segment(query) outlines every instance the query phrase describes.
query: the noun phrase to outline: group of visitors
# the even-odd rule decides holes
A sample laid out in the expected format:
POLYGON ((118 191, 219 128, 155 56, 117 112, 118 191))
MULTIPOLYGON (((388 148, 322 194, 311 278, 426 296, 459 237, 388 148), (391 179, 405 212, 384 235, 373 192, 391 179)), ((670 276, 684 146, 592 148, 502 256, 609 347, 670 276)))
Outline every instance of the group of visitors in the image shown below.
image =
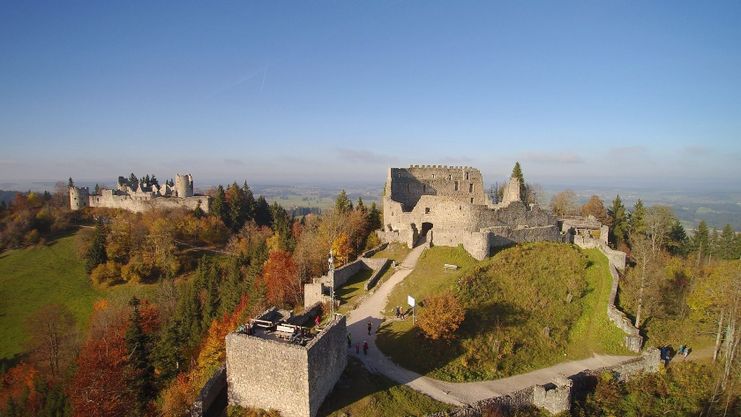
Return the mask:
POLYGON ((671 346, 664 346, 660 348, 660 358, 664 363, 665 367, 668 367, 669 363, 675 356, 682 355, 686 360, 692 349, 688 346, 683 343, 675 353, 671 346))
MULTIPOLYGON (((352 338, 350 333, 347 333, 347 343, 348 349, 352 349, 352 338)), ((363 352, 366 356, 368 353, 368 349, 369 347, 367 341, 363 341, 362 347, 363 351, 363 352)), ((357 355, 358 354, 359 356, 361 346, 359 343, 355 345, 355 350, 357 355)))

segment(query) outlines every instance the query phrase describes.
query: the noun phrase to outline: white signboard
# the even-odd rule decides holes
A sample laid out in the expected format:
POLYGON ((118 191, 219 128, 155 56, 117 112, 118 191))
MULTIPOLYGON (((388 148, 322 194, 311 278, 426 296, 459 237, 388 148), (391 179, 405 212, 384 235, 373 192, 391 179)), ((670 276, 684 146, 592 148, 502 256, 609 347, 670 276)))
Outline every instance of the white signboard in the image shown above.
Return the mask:
POLYGON ((410 295, 408 295, 408 301, 407 301, 409 306, 411 307, 415 307, 415 299, 410 295))

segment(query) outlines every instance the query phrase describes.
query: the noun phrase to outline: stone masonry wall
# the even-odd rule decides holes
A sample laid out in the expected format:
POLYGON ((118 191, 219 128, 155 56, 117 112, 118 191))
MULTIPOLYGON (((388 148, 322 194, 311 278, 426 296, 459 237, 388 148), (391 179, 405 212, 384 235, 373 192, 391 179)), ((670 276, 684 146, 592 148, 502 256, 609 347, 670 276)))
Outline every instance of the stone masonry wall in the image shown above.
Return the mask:
POLYGON ((658 349, 653 348, 646 351, 639 357, 619 365, 581 372, 566 379, 561 377, 556 378, 553 383, 530 386, 513 393, 480 401, 469 406, 427 415, 427 417, 481 417, 491 410, 500 410, 513 411, 530 406, 534 406, 544 409, 552 414, 556 414, 569 410, 572 398, 579 397, 583 398, 584 390, 593 390, 598 376, 605 372, 612 372, 621 382, 642 373, 653 373, 658 371, 660 367, 660 354, 658 349))
POLYGON ((615 306, 615 302, 617 295, 619 281, 620 277, 613 263, 609 262, 609 268, 612 279, 612 283, 611 290, 608 302, 607 311, 608 318, 619 328, 625 333, 624 341, 626 348, 634 352, 640 352, 643 343, 643 339, 640 335, 639 330, 635 327, 627 316, 615 306))
POLYGON ((283 417, 311 417, 309 396, 308 357, 306 348, 298 345, 284 343, 236 333, 232 333, 226 336, 226 361, 228 394, 229 404, 267 409, 275 409, 281 412, 283 417))
POLYGON ((414 165, 408 168, 391 168, 389 174, 390 184, 387 184, 387 191, 386 195, 401 203, 408 209, 416 205, 421 196, 427 195, 451 197, 462 202, 470 202, 476 204, 487 204, 488 200, 483 185, 483 179, 481 173, 475 168, 460 166, 455 167, 436 165, 430 165, 424 166, 414 165))
POLYGON ((326 328, 307 346, 308 352, 308 362, 309 400, 310 416, 315 416, 319 408, 326 397, 332 390, 340 377, 347 364, 347 358, 346 337, 347 333, 345 316, 343 316, 326 328))

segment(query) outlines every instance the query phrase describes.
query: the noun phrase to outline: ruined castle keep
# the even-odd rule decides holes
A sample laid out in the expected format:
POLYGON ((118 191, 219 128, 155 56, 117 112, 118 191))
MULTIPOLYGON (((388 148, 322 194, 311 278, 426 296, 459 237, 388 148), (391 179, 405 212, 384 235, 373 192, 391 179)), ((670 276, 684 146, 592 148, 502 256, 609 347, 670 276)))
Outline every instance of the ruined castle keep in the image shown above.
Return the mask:
POLYGON ((123 177, 119 177, 116 189, 101 189, 99 194, 91 194, 88 187, 69 186, 70 207, 73 211, 88 207, 95 207, 116 208, 136 212, 142 212, 156 208, 166 209, 183 208, 194 210, 199 207, 206 213, 209 208, 209 197, 204 195, 195 195, 193 189, 193 177, 189 174, 177 174, 173 186, 166 183, 162 185, 154 184, 148 184, 142 181, 137 181, 136 187, 132 187, 123 177))
POLYGON ((407 168, 389 168, 383 198, 383 231, 378 234, 386 242, 395 241, 405 243, 411 247, 424 240, 431 244, 450 246, 462 245, 475 258, 481 260, 490 254, 494 248, 522 242, 541 241, 562 241, 556 220, 549 212, 535 205, 528 205, 521 201, 521 185, 519 179, 512 177, 505 186, 502 202, 494 203, 485 191, 482 176, 478 169, 462 166, 414 165, 407 168))
POLYGON ((226 375, 229 404, 257 408, 278 410, 283 417, 315 417, 322 403, 340 377, 347 363, 346 331, 346 320, 344 316, 337 316, 316 333, 303 327, 305 319, 311 321, 312 309, 299 317, 272 308, 250 322, 248 329, 229 334, 226 338, 226 375))

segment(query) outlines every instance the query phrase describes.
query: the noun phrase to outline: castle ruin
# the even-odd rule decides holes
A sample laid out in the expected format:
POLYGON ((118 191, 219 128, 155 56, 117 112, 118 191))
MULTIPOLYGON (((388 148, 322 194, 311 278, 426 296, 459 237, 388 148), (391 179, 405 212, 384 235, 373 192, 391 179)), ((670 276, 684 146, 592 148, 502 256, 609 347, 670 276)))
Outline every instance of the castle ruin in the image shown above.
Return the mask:
POLYGON ((205 212, 209 210, 209 197, 204 195, 194 195, 193 178, 191 174, 177 174, 173 185, 166 183, 162 185, 154 183, 149 184, 143 181, 137 181, 134 188, 123 177, 119 177, 116 189, 101 189, 98 194, 91 194, 88 187, 76 187, 72 184, 69 188, 70 208, 75 211, 88 207, 98 207, 122 209, 134 212, 143 212, 155 208, 164 209, 185 208, 191 210, 199 208, 205 212))
POLYGON ((515 243, 538 241, 562 241, 555 217, 535 204, 527 204, 522 201, 520 179, 513 177, 505 184, 502 202, 494 203, 485 191, 482 176, 478 169, 464 166, 413 165, 408 168, 389 168, 383 198, 383 231, 378 234, 385 241, 399 241, 412 247, 424 240, 431 244, 450 246, 462 245, 474 258, 481 260, 490 255, 494 248, 508 246, 515 243))
POLYGON ((226 339, 226 376, 229 404, 246 407, 278 410, 283 417, 315 417, 322 403, 339 379, 347 363, 346 331, 346 317, 338 315, 315 333, 304 327, 316 314, 321 305, 317 304, 306 313, 298 316, 272 308, 250 322, 248 326, 228 335, 226 339))

